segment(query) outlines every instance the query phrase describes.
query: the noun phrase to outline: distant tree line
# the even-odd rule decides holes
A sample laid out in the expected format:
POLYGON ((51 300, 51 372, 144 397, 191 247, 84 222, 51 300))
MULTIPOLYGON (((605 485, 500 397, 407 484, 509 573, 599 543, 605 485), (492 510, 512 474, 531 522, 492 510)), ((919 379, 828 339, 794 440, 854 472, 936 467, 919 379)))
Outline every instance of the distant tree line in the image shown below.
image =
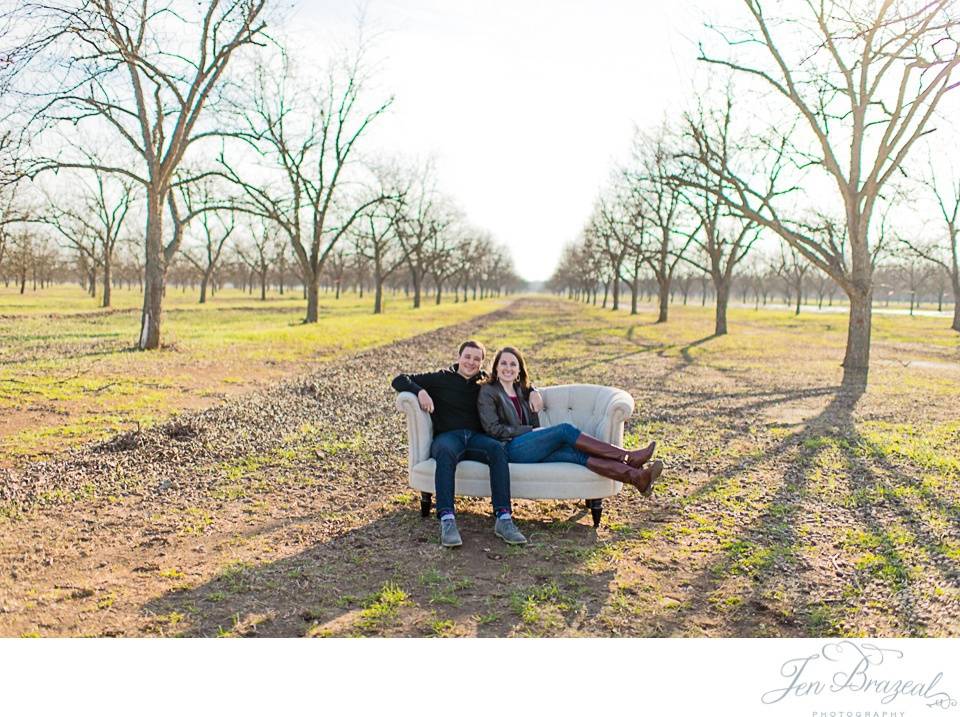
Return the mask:
MULTIPOLYGON (((804 307, 822 309, 847 304, 843 290, 828 276, 817 271, 796 254, 772 254, 756 250, 732 276, 728 299, 742 306, 764 307, 785 306, 799 314, 804 307)), ((874 305, 884 307, 905 307, 909 314, 921 309, 946 312, 955 302, 948 273, 919 258, 907 254, 898 258, 890 258, 876 268, 874 305)), ((610 267, 601 267, 599 275, 584 254, 584 244, 574 243, 565 248, 557 268, 545 285, 546 290, 602 308, 613 308, 615 288, 610 267)), ((716 305, 716 292, 711 276, 685 266, 672 277, 666 303, 688 305, 716 305)), ((620 278, 618 309, 628 310, 626 296, 630 297, 629 311, 636 315, 640 302, 659 304, 660 286, 653 272, 640 269, 639 280, 620 278)))
MULTIPOLYGON (((395 223, 411 221, 404 215, 405 203, 398 201, 373 208, 330 254, 315 282, 319 293, 337 300, 347 290, 369 299, 373 313, 382 313, 386 294, 418 306, 426 299, 437 305, 444 299, 457 303, 514 293, 527 285, 515 272, 509 251, 483 231, 470 228, 449 202, 445 206, 452 213, 447 223, 432 225, 424 241, 412 242, 395 223), (378 215, 384 211, 392 212, 392 221, 378 215)), ((145 277, 142 250, 134 225, 119 224, 123 231, 86 232, 79 226, 92 223, 93 214, 77 216, 72 225, 61 211, 55 220, 48 214, 23 212, 17 221, 0 227, 0 282, 23 293, 57 284, 76 283, 107 308, 111 305, 111 289, 118 287, 143 291, 145 277)), ((225 287, 238 288, 264 301, 269 291, 308 298, 310 281, 305 278, 287 238, 268 223, 252 221, 232 209, 202 213, 184 230, 185 236, 167 266, 165 288, 196 292, 198 302, 203 304, 225 287)))

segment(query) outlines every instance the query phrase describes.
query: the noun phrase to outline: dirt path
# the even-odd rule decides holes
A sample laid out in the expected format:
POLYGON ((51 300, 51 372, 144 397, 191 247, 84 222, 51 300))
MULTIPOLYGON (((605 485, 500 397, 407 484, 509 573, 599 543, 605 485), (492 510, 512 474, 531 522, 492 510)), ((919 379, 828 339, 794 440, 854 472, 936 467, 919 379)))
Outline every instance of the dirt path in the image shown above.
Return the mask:
POLYGON ((917 490, 896 458, 862 451, 863 420, 916 420, 918 424, 959 419, 956 408, 931 409, 924 397, 840 394, 833 374, 812 382, 809 371, 764 374, 703 365, 691 344, 677 355, 617 332, 596 333, 574 304, 525 299, 500 312, 334 362, 315 375, 229 401, 166 426, 0 476, 5 502, 33 507, 0 524, 0 634, 9 635, 677 635, 960 634, 960 575, 950 546, 960 545, 960 520, 953 488, 917 490), (435 520, 422 520, 406 480, 405 432, 387 381, 399 371, 444 365, 459 339, 476 335, 487 341, 520 335, 531 326, 549 326, 527 342, 541 383, 581 381, 622 386, 637 399, 638 417, 627 426, 632 438, 658 437, 670 474, 650 501, 627 489, 606 505, 603 527, 595 532, 581 503, 520 501, 515 513, 532 544, 509 549, 494 537, 485 499, 458 503, 465 546, 448 552, 437 546, 435 520), (943 519, 934 523, 920 508, 935 509, 943 519))

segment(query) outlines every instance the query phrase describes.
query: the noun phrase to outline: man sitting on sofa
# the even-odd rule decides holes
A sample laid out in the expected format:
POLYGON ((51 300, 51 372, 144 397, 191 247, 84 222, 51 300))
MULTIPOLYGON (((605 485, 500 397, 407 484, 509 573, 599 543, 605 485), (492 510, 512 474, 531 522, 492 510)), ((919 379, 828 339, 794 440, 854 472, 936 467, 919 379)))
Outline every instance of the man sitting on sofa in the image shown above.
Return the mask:
MULTIPOLYGON (((469 339, 461 344, 458 351, 458 362, 449 368, 429 373, 396 376, 391 386, 399 392, 409 392, 417 395, 420 407, 431 415, 434 433, 430 453, 436 462, 435 481, 437 512, 440 522, 441 544, 446 547, 461 546, 462 540, 456 525, 454 509, 455 475, 457 465, 460 460, 474 460, 484 462, 489 466, 492 502, 495 515, 494 533, 509 544, 522 544, 528 542, 512 521, 511 509, 509 467, 503 443, 483 433, 477 408, 479 381, 486 376, 481 369, 485 354, 484 345, 469 339)), ((535 400, 542 406, 542 397, 536 391, 530 402, 535 400)))

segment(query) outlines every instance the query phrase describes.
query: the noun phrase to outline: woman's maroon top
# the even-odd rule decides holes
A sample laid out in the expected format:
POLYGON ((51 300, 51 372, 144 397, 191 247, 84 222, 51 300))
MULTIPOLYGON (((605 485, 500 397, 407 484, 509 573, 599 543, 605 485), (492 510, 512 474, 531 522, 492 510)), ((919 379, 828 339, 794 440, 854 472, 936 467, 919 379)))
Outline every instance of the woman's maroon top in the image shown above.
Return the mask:
POLYGON ((516 410, 521 423, 523 422, 523 414, 521 405, 519 397, 515 395, 516 396, 508 396, 513 404, 516 410))

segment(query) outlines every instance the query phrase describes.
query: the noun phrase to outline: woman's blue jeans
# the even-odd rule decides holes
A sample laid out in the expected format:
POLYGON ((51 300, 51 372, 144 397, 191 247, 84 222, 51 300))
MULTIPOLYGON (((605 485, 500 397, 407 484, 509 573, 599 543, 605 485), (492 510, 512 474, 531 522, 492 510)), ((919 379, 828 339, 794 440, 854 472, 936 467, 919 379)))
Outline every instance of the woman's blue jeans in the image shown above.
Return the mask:
POLYGON ((506 445, 506 451, 509 462, 516 463, 567 462, 585 465, 589 456, 573 447, 582 432, 570 423, 562 423, 550 427, 534 430, 513 438, 506 445))

